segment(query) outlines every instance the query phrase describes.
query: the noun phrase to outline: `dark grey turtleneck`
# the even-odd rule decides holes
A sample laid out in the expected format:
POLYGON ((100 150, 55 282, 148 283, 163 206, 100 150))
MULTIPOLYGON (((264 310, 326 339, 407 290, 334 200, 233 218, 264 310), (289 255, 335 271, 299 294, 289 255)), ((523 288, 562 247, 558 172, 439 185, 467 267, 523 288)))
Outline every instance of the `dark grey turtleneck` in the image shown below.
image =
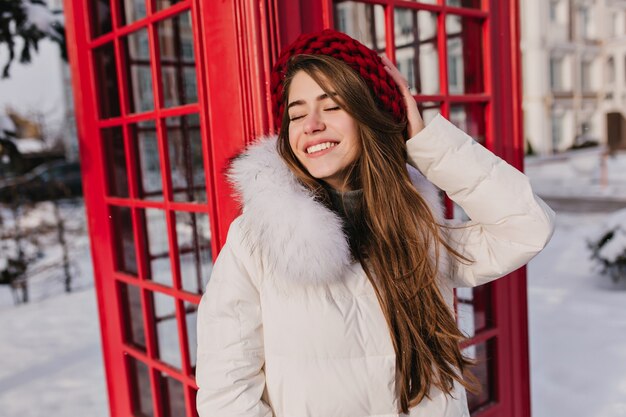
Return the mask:
POLYGON ((363 195, 363 191, 360 189, 343 192, 338 191, 330 187, 328 188, 333 208, 344 218, 349 218, 356 214, 359 211, 363 195))
POLYGON ((344 225, 344 230, 350 242, 350 245, 354 256, 355 245, 357 245, 356 238, 359 233, 359 229, 363 229, 362 207, 363 191, 360 189, 343 192, 338 191, 331 187, 326 187, 329 192, 332 209, 342 218, 344 225))

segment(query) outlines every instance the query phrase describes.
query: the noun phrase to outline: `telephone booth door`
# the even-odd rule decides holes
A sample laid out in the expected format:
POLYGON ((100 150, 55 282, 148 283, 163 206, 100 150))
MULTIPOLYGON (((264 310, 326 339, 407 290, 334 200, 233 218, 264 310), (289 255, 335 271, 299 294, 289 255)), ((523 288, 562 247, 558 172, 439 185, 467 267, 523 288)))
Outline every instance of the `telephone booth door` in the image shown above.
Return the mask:
MULTIPOLYGON (((66 26, 90 236, 110 411, 111 416, 195 417, 195 345, 196 307, 237 208, 223 174, 229 159, 256 136, 271 131, 269 72, 281 49, 301 33, 334 26, 393 59, 415 89, 426 121, 439 111, 493 151, 521 169, 522 155, 519 84, 518 17, 516 0, 374 0, 352 1, 310 0, 65 0, 66 26)), ((520 270, 489 286, 457 292, 457 309, 460 325, 471 338, 465 349, 480 362, 476 372, 484 387, 482 395, 469 397, 474 416, 530 416, 525 271, 520 270)), ((448 201, 449 216, 464 215, 448 201)))
POLYGON ((233 2, 186 0, 67 0, 65 5, 68 43, 77 116, 86 206, 92 250, 106 376, 111 416, 181 417, 195 415, 196 309, 216 256, 236 209, 221 173, 228 158, 244 145, 243 125, 245 105, 241 100, 237 50, 238 43, 233 2))

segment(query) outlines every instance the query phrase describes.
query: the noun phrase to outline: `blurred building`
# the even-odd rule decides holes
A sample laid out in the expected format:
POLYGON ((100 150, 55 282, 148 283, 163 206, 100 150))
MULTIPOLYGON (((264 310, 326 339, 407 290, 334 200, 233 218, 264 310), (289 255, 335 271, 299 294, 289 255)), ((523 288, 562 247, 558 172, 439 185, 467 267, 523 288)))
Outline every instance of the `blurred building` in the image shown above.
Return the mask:
POLYGON ((595 141, 604 144, 611 141, 624 143, 623 113, 626 106, 626 0, 525 0, 520 4, 523 63, 523 101, 525 138, 535 152, 541 154, 550 154, 595 141), (612 132, 610 139, 607 132, 612 132))

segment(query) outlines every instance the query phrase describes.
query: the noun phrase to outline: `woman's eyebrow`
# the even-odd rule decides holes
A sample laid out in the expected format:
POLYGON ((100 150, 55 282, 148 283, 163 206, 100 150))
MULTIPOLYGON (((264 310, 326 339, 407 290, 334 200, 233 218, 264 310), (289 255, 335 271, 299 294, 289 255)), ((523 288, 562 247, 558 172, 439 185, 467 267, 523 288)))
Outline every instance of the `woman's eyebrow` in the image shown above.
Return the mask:
MULTIPOLYGON (((333 97, 337 95, 337 93, 331 93, 330 97, 329 95, 330 94, 324 93, 316 97, 316 101, 320 101, 333 97)), ((294 106, 306 104, 304 100, 296 100, 288 104, 287 109, 288 109, 294 106)))

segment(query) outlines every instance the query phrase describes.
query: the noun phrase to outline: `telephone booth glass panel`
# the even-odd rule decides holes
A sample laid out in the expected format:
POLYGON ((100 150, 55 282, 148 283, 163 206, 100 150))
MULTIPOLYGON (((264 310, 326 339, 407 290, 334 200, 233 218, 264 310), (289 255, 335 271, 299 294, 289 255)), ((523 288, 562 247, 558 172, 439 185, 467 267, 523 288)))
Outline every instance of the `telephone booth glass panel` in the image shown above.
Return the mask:
POLYGON ((121 415, 150 416, 195 416, 196 307, 211 271, 214 251, 211 228, 211 176, 209 157, 209 130, 204 122, 198 66, 197 1, 98 0, 90 3, 89 38, 87 42, 92 60, 97 132, 102 149, 105 194, 103 200, 108 212, 114 266, 102 279, 113 287, 119 309, 117 316, 109 319, 118 321, 122 334, 119 344, 112 342, 105 347, 127 375, 128 407, 126 412, 118 410, 121 415))

